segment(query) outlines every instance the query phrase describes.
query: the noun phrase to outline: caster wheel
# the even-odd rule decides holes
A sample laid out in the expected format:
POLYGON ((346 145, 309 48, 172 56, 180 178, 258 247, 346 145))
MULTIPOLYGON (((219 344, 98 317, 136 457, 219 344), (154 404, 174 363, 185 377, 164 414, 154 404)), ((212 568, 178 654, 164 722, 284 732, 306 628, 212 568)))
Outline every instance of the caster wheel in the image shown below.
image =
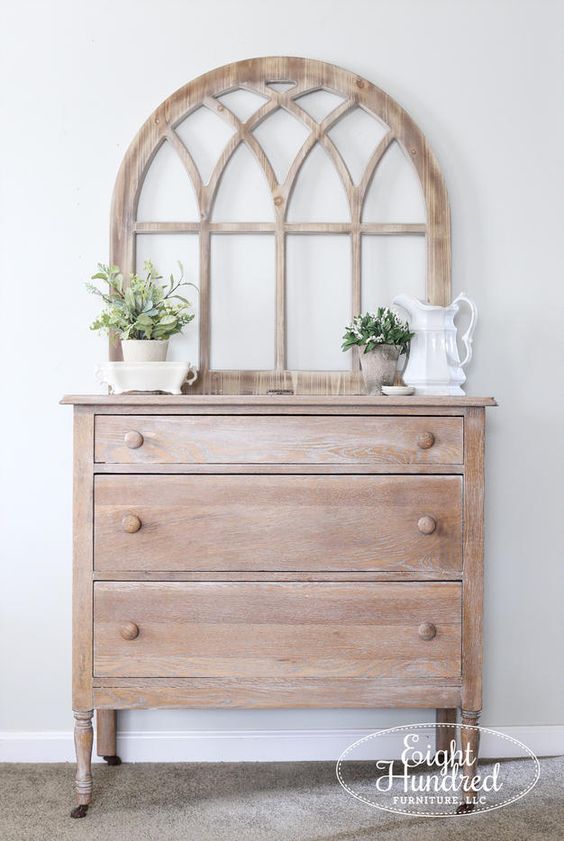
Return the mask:
POLYGON ((80 804, 73 808, 70 814, 71 818, 82 818, 86 816, 88 811, 88 804, 80 804))
POLYGON ((116 755, 111 755, 113 756, 103 756, 104 761, 106 761, 109 766, 116 766, 121 765, 122 761, 120 757, 116 755))
POLYGON ((463 803, 459 805, 456 811, 456 814, 466 814, 474 811, 475 805, 474 803, 463 803))

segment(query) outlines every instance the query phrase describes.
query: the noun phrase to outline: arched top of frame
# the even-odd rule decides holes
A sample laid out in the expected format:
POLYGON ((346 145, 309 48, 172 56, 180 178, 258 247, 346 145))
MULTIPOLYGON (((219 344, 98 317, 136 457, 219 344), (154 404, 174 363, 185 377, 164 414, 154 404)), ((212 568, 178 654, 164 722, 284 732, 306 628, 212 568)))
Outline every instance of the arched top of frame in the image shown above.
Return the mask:
MULTIPOLYGON (((119 172, 113 196, 111 226, 111 260, 127 273, 135 269, 135 235, 157 229, 161 232, 185 230, 200 234, 200 347, 201 389, 223 391, 226 383, 209 371, 210 346, 209 255, 210 234, 217 222, 229 223, 218 215, 222 185, 228 182, 230 166, 236 157, 252 158, 272 202, 272 213, 262 226, 282 237, 294 228, 307 228, 307 220, 295 215, 300 181, 313 159, 319 155, 333 167, 332 176, 340 182, 347 212, 341 225, 332 226, 351 235, 353 260, 353 311, 360 309, 360 233, 424 232, 426 239, 426 297, 432 303, 444 305, 450 301, 450 213, 446 189, 437 161, 425 138, 410 116, 386 93, 358 75, 320 61, 291 57, 268 57, 242 61, 213 70, 184 85, 161 104, 142 127, 127 151, 119 172), (173 151, 193 187, 199 219, 185 215, 183 229, 173 221, 146 222, 139 200, 154 158, 173 151), (381 223, 368 215, 372 185, 385 174, 386 159, 399 151, 410 161, 421 188, 424 219, 403 220, 403 225, 381 223), (379 141, 356 172, 338 142, 338 134, 353 117, 372 125, 379 141), (214 121, 224 126, 224 138, 214 161, 201 159, 183 140, 191 121, 214 121), (270 119, 290 125, 295 139, 294 158, 272 161, 260 132, 270 119), (249 108, 249 92, 255 97, 249 108), (244 103, 239 92, 248 94, 244 103), (322 91, 322 98, 310 95, 322 91)), ((292 387, 306 380, 286 370, 284 307, 284 257, 277 256, 275 367, 272 372, 230 372, 232 384, 224 390, 263 390, 272 387, 292 387)), ((329 372, 308 378, 312 391, 343 393, 358 390, 358 363, 350 374, 329 372)))

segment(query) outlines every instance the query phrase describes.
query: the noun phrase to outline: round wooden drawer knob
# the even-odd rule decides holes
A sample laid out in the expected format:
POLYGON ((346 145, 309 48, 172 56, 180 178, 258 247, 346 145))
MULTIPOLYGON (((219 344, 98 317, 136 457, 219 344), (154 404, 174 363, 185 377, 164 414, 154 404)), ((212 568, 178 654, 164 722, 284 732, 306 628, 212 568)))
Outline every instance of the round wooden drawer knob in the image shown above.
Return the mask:
POLYGON ((430 449, 434 445, 435 441, 435 437, 433 433, 426 431, 428 432, 424 432, 417 437, 417 446, 421 449, 430 449))
POLYGON ((433 623, 425 622, 420 625, 418 629, 418 633, 420 638, 426 640, 430 640, 435 637, 437 632, 436 627, 433 623))
POLYGON ((135 533, 140 530, 142 526, 142 522, 138 516, 132 514, 128 514, 123 517, 122 522, 122 527, 125 532, 130 533, 135 533))
POLYGON ((133 622, 126 622, 120 629, 120 634, 123 639, 130 641, 136 639, 139 635, 139 629, 138 625, 133 622))
POLYGON ((143 445, 144 441, 143 435, 137 431, 133 430, 127 432, 124 437, 124 441, 127 447, 131 449, 135 449, 140 447, 143 445))
POLYGON ((436 520, 432 516, 426 515, 419 518, 417 526, 420 533, 427 535, 432 534, 436 530, 437 524, 436 520))

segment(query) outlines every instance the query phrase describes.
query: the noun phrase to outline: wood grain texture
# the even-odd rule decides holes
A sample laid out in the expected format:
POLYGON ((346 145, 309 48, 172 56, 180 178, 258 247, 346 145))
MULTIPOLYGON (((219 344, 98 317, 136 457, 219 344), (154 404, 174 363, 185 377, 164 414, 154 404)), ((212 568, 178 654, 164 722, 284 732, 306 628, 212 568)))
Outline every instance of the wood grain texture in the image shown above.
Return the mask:
POLYGON ((453 678, 460 676, 460 636, 461 588, 459 583, 378 584, 230 583, 113 583, 95 583, 94 658, 96 676, 153 677, 373 677, 384 676, 453 678), (134 640, 123 640, 119 630, 128 618, 139 626, 139 636, 134 640), (432 620, 438 631, 433 639, 421 639, 417 631, 420 623, 432 620))
POLYGON ((453 708, 440 708, 436 710, 436 721, 439 726, 436 729, 436 735, 435 742, 436 750, 449 751, 452 741, 457 742, 457 732, 455 727, 449 726, 457 723, 457 707, 453 708))
MULTIPOLYGON (((355 74, 326 63, 295 57, 266 57, 238 62, 213 70, 182 87, 160 105, 143 126, 125 154, 115 185, 111 217, 111 261, 128 273, 135 269, 135 233, 196 231, 200 237, 200 290, 201 308, 200 335, 201 375, 194 389, 208 393, 265 392, 269 388, 292 387, 296 393, 353 393, 363 391, 355 356, 350 373, 285 371, 285 234, 289 231, 307 234, 312 224, 287 223, 287 209, 296 181, 311 150, 319 143, 331 160, 347 194, 351 219, 342 228, 352 239, 352 305, 354 314, 360 307, 360 234, 405 233, 427 236, 426 292, 430 302, 444 305, 450 301, 450 209, 445 185, 436 158, 420 130, 406 112, 386 93, 355 74), (210 273, 209 252, 210 230, 224 230, 222 223, 211 222, 214 203, 225 168, 242 144, 251 152, 263 172, 272 195, 276 221, 273 225, 243 223, 246 231, 275 230, 277 247, 276 272, 276 367, 272 372, 209 371, 211 330, 209 306, 210 273), (397 142, 413 165, 421 185, 427 212, 426 225, 393 224, 384 231, 384 226, 361 223, 363 202, 378 165, 393 140, 397 142), (137 208, 143 182, 156 153, 165 141, 171 144, 193 185, 199 206, 200 222, 137 222, 137 208), (390 130, 372 154, 360 183, 354 184, 347 166, 329 132, 332 127, 359 105, 384 123, 390 130), (207 183, 203 183, 191 156, 175 130, 179 123, 200 106, 207 107, 234 130, 207 183), (269 160, 252 130, 280 107, 306 125, 309 134, 292 163, 283 182, 279 184, 269 160), (216 96, 238 88, 257 92, 268 99, 264 105, 243 122, 216 96), (343 102, 324 119, 317 123, 300 105, 300 95, 322 89, 342 94, 343 102), (289 91, 275 91, 266 84, 273 78, 292 78, 296 82, 289 91)), ((333 233, 330 224, 315 224, 317 233, 333 233)), ((121 358, 118 344, 111 342, 111 358, 121 358)))
MULTIPOLYGON (((479 755, 480 731, 478 728, 481 710, 469 710, 462 708, 462 725, 460 733, 460 746, 465 758, 463 766, 463 774, 470 783, 480 783, 476 777, 479 755)), ((474 785, 470 789, 464 796, 464 802, 472 807, 472 802, 475 798, 480 796, 481 790, 474 785)), ((461 812, 463 807, 458 807, 461 812)))
POLYGON ((84 711, 93 709, 92 698, 92 573, 94 565, 93 552, 94 489, 93 484, 94 415, 78 406, 74 412, 73 447, 74 451, 73 484, 73 597, 72 700, 73 710, 84 711))
POLYGON ((270 464, 184 464, 140 463, 136 464, 100 463, 94 465, 95 474, 131 474, 155 475, 164 474, 180 475, 185 474, 214 474, 218 475, 239 474, 254 474, 265 475, 274 474, 342 475, 355 474, 376 475, 380 474, 387 475, 392 472, 396 475, 421 475, 464 474, 464 464, 396 464, 392 467, 388 464, 282 464, 274 466, 270 464))
POLYGON ((98 411, 105 407, 126 412, 129 407, 152 407, 167 412, 172 408, 179 406, 189 411, 194 409, 199 413, 206 408, 217 408, 224 413, 231 413, 238 408, 242 408, 248 413, 253 413, 261 409, 276 414, 283 408, 289 408, 294 413, 301 411, 313 414, 325 414, 331 409, 348 415, 367 410, 376 414, 389 410, 395 411, 434 408, 447 414, 450 408, 462 415, 465 407, 497 406, 495 398, 466 395, 462 396, 420 396, 398 397, 355 395, 338 396, 328 393, 321 395, 201 395, 197 394, 181 395, 130 394, 116 395, 88 394, 67 394, 59 401, 63 405, 83 405, 96 407, 98 411))
POLYGON ((465 421, 465 460, 466 468, 464 492, 464 534, 463 549, 464 561, 463 610, 463 655, 464 677, 462 696, 463 709, 470 711, 480 711, 482 707, 482 671, 483 649, 482 634, 483 612, 484 497, 485 409, 472 408, 467 410, 465 421))
MULTIPOLYGON (((399 236, 425 234, 427 226, 423 223, 370 223, 366 222, 359 225, 359 233, 377 236, 386 236, 395 235, 399 236)), ((354 231, 351 223, 333 222, 325 222, 321 223, 311 222, 294 223, 284 222, 284 233, 301 234, 315 233, 320 234, 346 234, 354 231)), ((201 223, 195 222, 145 222, 137 221, 134 226, 135 233, 140 234, 193 233, 198 233, 201 229, 201 223)), ((276 223, 260 222, 210 222, 208 225, 210 233, 276 233, 276 223)))
POLYGON ((463 420, 458 418, 405 418, 400 425, 395 418, 258 417, 217 417, 212 421, 206 417, 154 417, 141 415, 127 418, 110 415, 96 418, 95 462, 114 463, 249 463, 256 464, 375 463, 388 464, 417 463, 460 464, 463 460, 463 420), (132 450, 127 442, 135 431, 144 439, 142 445, 132 450), (418 444, 421 437, 430 433, 433 437, 433 446, 423 449, 418 444))
POLYGON ((93 742, 93 729, 92 725, 93 709, 88 710, 74 710, 74 717, 75 721, 74 728, 74 739, 77 763, 76 765, 75 786, 77 805, 88 805, 92 798, 93 780, 91 770, 91 758, 93 742))
POLYGON ((337 582, 358 581, 366 582, 387 581, 410 581, 461 580, 461 570, 440 570, 436 569, 424 570, 419 568, 414 570, 346 571, 333 570, 329 571, 277 571, 273 570, 261 571, 252 570, 244 571, 223 571, 207 570, 203 571, 145 570, 111 570, 95 571, 93 579, 99 581, 253 581, 263 582, 292 581, 333 581, 337 582))
POLYGON ((460 571, 462 560, 461 522, 462 484, 460 477, 450 476, 187 476, 97 476, 95 482, 95 528, 96 570, 113 569, 192 570, 380 570, 384 569, 460 571), (432 534, 423 534, 417 526, 422 515, 431 514, 437 524, 432 534), (124 517, 137 517, 143 525, 132 535, 122 528, 124 517))
POLYGON ((208 416, 233 415, 245 415, 262 416, 275 414, 301 416, 312 415, 335 416, 351 415, 360 416, 391 416, 396 417, 411 416, 462 417, 465 408, 456 406, 441 408, 434 406, 412 406, 408 408, 390 405, 381 407, 361 406, 348 410, 331 405, 316 408, 303 406, 280 405, 274 409, 265 405, 254 406, 251 411, 242 404, 236 405, 227 410, 220 405, 208 405, 199 407, 185 403, 162 407, 157 404, 146 403, 142 409, 135 405, 114 407, 109 404, 103 404, 95 407, 96 415, 137 415, 141 413, 145 415, 204 415, 208 416))
POLYGON ((291 677, 280 679, 211 678, 177 679, 141 679, 117 680, 108 678, 95 680, 95 700, 97 708, 128 709, 164 708, 243 708, 247 709, 276 708, 406 708, 437 706, 456 706, 460 704, 460 687, 454 682, 405 681, 393 683, 381 678, 336 678, 308 679, 291 677))

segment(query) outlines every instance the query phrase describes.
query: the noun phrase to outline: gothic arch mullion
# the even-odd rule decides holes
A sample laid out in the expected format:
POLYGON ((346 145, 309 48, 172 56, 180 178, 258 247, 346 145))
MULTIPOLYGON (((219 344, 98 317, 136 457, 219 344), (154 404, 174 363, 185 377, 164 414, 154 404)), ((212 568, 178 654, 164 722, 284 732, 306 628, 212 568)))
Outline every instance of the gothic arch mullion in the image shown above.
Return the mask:
POLYGON ((361 180, 358 186, 359 197, 360 213, 362 216, 366 194, 374 177, 377 168, 387 150, 395 139, 393 132, 389 131, 382 139, 374 151, 368 162, 361 180))
MULTIPOLYGON (((328 133, 334 126, 357 106, 357 102, 353 99, 347 99, 339 106, 328 115, 324 119, 320 124, 320 135, 330 143, 341 161, 348 175, 347 183, 344 185, 348 195, 352 195, 355 188, 351 174, 345 161, 329 136, 328 133)), ((350 203, 351 219, 354 224, 354 207, 351 199, 350 203)))
POLYGON ((278 186, 278 182, 269 160, 264 151, 252 133, 251 133, 243 126, 242 131, 243 141, 252 152, 255 158, 263 170, 273 197, 278 186))
POLYGON ((312 124, 310 127, 310 133, 295 157, 291 165, 285 180, 279 189, 279 193, 283 200, 286 207, 286 216, 292 193, 300 170, 310 152, 317 141, 321 132, 326 132, 342 118, 355 104, 353 100, 348 100, 332 112, 319 124, 312 120, 312 124))
POLYGON ((333 162, 342 181, 349 203, 349 211, 350 209, 350 193, 353 187, 353 183, 349 172, 340 153, 327 134, 321 131, 321 125, 314 120, 293 101, 288 101, 288 110, 304 122, 312 131, 316 133, 318 141, 323 147, 333 162))
MULTIPOLYGON (((214 100, 216 104, 215 110, 218 115, 236 129, 237 134, 252 152, 263 171, 270 189, 273 195, 278 183, 270 162, 267 157, 262 148, 250 130, 254 124, 251 121, 243 122, 231 111, 225 106, 214 100)), ((209 107, 213 108, 212 98, 208 97, 203 103, 209 107)))
POLYGON ((285 209, 285 218, 286 216, 290 201, 297 177, 301 169, 303 164, 317 141, 317 137, 315 132, 311 132, 306 139, 294 159, 291 165, 283 184, 279 187, 279 194, 284 203, 285 209))
POLYGON ((213 170, 208 183, 205 188, 205 209, 206 219, 210 220, 211 213, 220 181, 226 167, 236 150, 244 140, 237 132, 230 138, 213 170))
POLYGON ((325 132, 329 129, 356 104, 354 99, 350 98, 345 101, 328 115, 324 119, 321 123, 317 123, 295 100, 310 93, 320 90, 320 86, 295 86, 290 90, 283 92, 271 90, 266 84, 257 84, 253 86, 247 85, 241 85, 244 89, 270 97, 270 102, 265 104, 262 108, 249 118, 246 124, 252 129, 256 128, 271 112, 281 109, 294 116, 313 132, 325 132))
POLYGON ((197 199, 199 212, 201 217, 203 211, 204 193, 202 181, 199 172, 189 151, 174 129, 169 128, 166 137, 177 153, 192 183, 197 199))
MULTIPOLYGON (((264 91, 261 85, 253 85, 241 83, 238 87, 251 93, 255 93, 269 97, 268 101, 266 102, 243 123, 250 130, 254 130, 264 119, 277 110, 280 106, 278 101, 270 90, 264 91)), ((233 119, 240 122, 234 113, 216 98, 221 96, 228 91, 224 91, 214 96, 207 96, 203 103, 221 118, 227 121, 230 125, 234 125, 233 119)))
MULTIPOLYGON (((252 85, 240 86, 270 97, 271 101, 297 118, 309 128, 316 136, 316 140, 324 145, 340 176, 347 193, 352 181, 347 167, 339 151, 330 138, 325 139, 327 131, 351 109, 356 105, 356 101, 349 97, 329 114, 319 123, 310 116, 295 100, 309 93, 313 93, 324 89, 324 85, 305 86, 301 88, 294 87, 287 91, 274 91, 265 84, 259 85, 252 85)), ((264 119, 263 115, 259 120, 249 119, 248 124, 253 128, 264 119)), ((259 112, 253 116, 257 118, 259 112)))
MULTIPOLYGON (((267 97, 274 107, 273 111, 281 108, 289 111, 288 105, 293 102, 293 100, 313 91, 319 88, 312 88, 305 83, 297 84, 287 91, 277 91, 271 88, 266 83, 263 82, 252 85, 246 84, 239 85, 244 89, 258 94, 267 97)), ((254 129, 264 118, 259 116, 264 106, 249 119, 254 129)))
POLYGON ((354 185, 348 169, 340 153, 332 141, 327 134, 321 134, 319 141, 332 160, 341 178, 349 202, 349 206, 352 219, 352 208, 350 198, 354 185))
MULTIPOLYGON (((253 130, 271 114, 276 112, 279 108, 275 100, 269 100, 252 115, 249 118, 245 123, 249 130, 253 130)), ((256 92, 254 89, 246 88, 250 92, 256 92)))
POLYGON ((354 99, 347 99, 339 106, 328 114, 320 124, 320 128, 323 133, 327 132, 343 118, 348 113, 358 105, 354 99))
MULTIPOLYGON (((153 162, 157 154, 162 147, 167 137, 165 129, 159 132, 155 140, 154 146, 144 166, 140 169, 131 197, 131 206, 128 218, 132 223, 136 221, 138 212, 138 208, 141 192, 147 173, 153 162)), ((132 266, 123 270, 130 271, 134 271, 132 266)))

